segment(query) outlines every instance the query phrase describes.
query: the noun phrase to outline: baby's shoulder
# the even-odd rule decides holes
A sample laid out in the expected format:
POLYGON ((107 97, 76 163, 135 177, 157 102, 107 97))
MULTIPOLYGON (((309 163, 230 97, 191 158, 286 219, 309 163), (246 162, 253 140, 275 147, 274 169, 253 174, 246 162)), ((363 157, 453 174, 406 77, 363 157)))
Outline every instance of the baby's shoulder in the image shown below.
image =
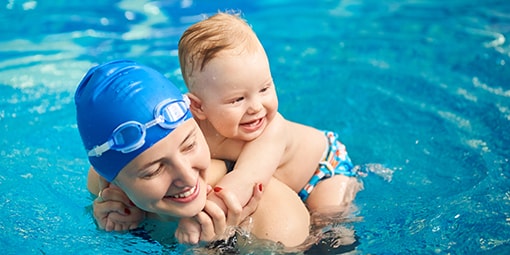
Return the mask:
POLYGON ((279 113, 278 112, 275 116, 269 123, 264 131, 273 132, 277 134, 280 133, 284 133, 285 131, 289 126, 289 125, 291 122, 287 120, 279 113))

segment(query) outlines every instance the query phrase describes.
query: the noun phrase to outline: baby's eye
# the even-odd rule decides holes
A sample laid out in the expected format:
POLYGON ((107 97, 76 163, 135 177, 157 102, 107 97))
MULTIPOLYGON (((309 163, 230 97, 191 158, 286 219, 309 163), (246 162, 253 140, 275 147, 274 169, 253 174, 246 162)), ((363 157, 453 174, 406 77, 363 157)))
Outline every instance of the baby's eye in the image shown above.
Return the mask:
POLYGON ((234 104, 240 102, 244 100, 244 97, 237 97, 239 98, 235 98, 234 101, 233 99, 231 103, 234 104))
POLYGON ((262 92, 262 93, 267 91, 268 89, 269 91, 269 87, 265 87, 259 91, 262 92))

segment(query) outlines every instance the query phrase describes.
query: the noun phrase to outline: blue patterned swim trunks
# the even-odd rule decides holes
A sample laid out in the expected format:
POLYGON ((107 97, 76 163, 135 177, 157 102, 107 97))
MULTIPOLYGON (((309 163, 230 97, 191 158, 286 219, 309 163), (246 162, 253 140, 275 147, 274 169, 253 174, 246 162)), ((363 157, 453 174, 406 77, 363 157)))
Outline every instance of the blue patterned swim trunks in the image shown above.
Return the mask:
POLYGON ((366 176, 367 173, 359 169, 354 167, 347 153, 345 146, 338 140, 338 136, 336 133, 329 131, 323 131, 328 141, 328 147, 326 150, 317 170, 309 181, 298 194, 303 201, 307 201, 306 200, 316 185, 321 181, 336 175, 342 174, 349 177, 358 176, 366 176))

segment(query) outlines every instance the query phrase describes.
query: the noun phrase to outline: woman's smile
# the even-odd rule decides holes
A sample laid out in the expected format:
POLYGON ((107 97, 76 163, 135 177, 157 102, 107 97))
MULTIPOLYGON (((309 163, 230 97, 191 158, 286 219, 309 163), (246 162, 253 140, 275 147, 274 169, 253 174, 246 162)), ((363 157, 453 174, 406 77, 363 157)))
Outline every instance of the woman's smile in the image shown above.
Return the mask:
POLYGON ((177 202, 186 203, 194 200, 195 199, 196 199, 200 192, 200 186, 198 183, 193 187, 189 188, 182 192, 174 195, 170 195, 163 197, 166 199, 170 199, 177 202))

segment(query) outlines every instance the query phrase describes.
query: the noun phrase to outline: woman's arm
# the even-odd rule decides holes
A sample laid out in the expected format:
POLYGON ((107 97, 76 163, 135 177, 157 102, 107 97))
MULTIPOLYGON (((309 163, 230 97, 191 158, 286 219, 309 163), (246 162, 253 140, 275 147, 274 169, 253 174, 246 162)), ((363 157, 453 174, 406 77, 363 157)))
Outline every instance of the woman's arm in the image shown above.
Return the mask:
POLYGON ((100 189, 99 184, 100 186, 100 177, 93 167, 91 166, 89 169, 88 175, 87 178, 87 187, 90 193, 91 193, 96 196, 98 196, 100 189))

